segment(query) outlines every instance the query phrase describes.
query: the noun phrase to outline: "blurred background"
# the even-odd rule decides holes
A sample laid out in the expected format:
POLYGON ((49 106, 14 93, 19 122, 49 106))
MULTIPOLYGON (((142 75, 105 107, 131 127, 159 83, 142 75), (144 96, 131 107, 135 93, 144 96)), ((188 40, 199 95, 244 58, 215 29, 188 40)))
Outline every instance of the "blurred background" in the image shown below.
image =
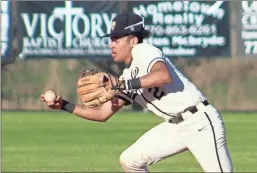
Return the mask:
MULTIPOLYGON (((117 75, 121 74, 123 64, 116 64, 112 61, 108 47, 108 39, 102 39, 100 36, 110 31, 111 20, 118 12, 125 11, 136 12, 145 18, 146 28, 152 31, 153 36, 145 41, 153 44, 160 48, 172 61, 175 65, 197 85, 210 101, 221 110, 246 111, 257 110, 257 94, 256 90, 257 82, 257 38, 256 5, 254 1, 201 1, 197 2, 177 1, 147 1, 143 2, 135 1, 122 2, 118 1, 102 1, 98 3, 91 1, 40 1, 19 2, 15 1, 1 1, 1 39, 2 51, 1 66, 2 88, 1 92, 2 110, 43 110, 47 108, 39 101, 39 95, 49 89, 55 90, 68 100, 79 103, 80 101, 76 93, 76 82, 79 72, 84 68, 91 67, 117 75)), ((139 106, 135 105, 126 109, 142 110, 139 106)))
MULTIPOLYGON (((124 64, 114 64, 108 46, 110 39, 100 37, 110 31, 112 18, 120 12, 134 12, 144 17, 145 27, 152 32, 152 36, 144 41, 156 46, 191 80, 196 84, 212 104, 220 110, 226 124, 228 148, 231 154, 235 172, 256 172, 256 165, 257 151, 256 147, 257 119, 257 25, 257 1, 248 1, 1 1, 1 126, 2 154, 1 165, 3 172, 122 172, 119 162, 119 155, 145 132, 163 121, 158 117, 152 115, 137 105, 124 107, 122 111, 118 113, 106 123, 90 122, 62 111, 50 111, 40 100, 40 95, 47 90, 54 90, 68 100, 75 103, 81 103, 76 92, 76 85, 79 74, 84 68, 93 68, 119 76, 122 72, 124 64)), ((150 168, 150 172, 201 172, 201 167, 189 151, 156 164, 150 168)))

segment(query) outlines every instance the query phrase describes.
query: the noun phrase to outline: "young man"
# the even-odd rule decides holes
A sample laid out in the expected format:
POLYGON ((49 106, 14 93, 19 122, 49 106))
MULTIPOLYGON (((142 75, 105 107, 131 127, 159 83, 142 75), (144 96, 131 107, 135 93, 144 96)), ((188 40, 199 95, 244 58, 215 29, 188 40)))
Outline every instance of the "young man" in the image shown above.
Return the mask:
MULTIPOLYGON (((132 13, 118 14, 113 20, 111 33, 106 35, 112 39, 110 45, 112 56, 115 62, 124 62, 126 66, 120 78, 128 82, 129 89, 123 90, 115 102, 109 101, 96 108, 88 108, 84 109, 79 106, 59 98, 53 103, 46 103, 50 108, 65 110, 85 119, 96 121, 105 122, 121 108, 126 105, 136 102, 164 119, 164 122, 158 125, 147 132, 141 137, 131 146, 122 153, 120 157, 120 162, 125 172, 148 172, 147 166, 155 163, 168 157, 185 151, 190 150, 197 160, 205 172, 232 172, 232 163, 228 151, 226 143, 226 133, 224 124, 221 116, 215 108, 211 105, 197 88, 182 73, 178 71, 159 49, 150 44, 142 43, 143 39, 149 36, 149 32, 144 29, 144 19, 137 15, 132 13)), ((45 102, 44 95, 40 98, 45 102)))

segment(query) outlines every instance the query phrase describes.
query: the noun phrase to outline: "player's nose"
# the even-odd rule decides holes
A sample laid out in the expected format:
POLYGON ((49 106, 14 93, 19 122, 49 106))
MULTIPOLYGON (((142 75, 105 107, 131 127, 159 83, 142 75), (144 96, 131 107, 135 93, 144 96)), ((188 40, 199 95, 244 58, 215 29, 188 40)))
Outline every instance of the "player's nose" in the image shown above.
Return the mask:
POLYGON ((109 46, 111 49, 114 48, 115 43, 113 42, 115 41, 111 41, 109 45, 109 46))

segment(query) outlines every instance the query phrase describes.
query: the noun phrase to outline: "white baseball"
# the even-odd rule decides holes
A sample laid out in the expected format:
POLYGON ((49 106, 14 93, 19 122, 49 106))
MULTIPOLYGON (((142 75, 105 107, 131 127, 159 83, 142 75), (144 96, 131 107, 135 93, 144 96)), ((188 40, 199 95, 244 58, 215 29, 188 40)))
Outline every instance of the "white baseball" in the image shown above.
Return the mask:
POLYGON ((56 98, 56 96, 55 92, 54 92, 50 90, 48 91, 46 91, 44 95, 44 97, 47 103, 48 102, 54 102, 56 98))

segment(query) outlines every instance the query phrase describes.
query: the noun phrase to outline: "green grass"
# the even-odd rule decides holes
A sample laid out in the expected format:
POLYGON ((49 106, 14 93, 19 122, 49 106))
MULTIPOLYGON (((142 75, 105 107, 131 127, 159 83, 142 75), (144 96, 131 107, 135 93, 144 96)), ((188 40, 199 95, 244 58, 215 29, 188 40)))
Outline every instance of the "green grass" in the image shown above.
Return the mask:
MULTIPOLYGON (((137 113, 119 113, 112 118, 106 123, 90 122, 69 114, 61 112, 2 112, 2 171, 5 172, 122 172, 121 168, 119 164, 119 155, 124 150, 146 131, 162 121, 151 114, 137 113)), ((226 124, 229 151, 233 160, 234 168, 235 172, 257 172, 257 113, 223 113, 223 117, 226 124)), ((153 172, 197 172, 202 171, 200 167, 190 152, 185 152, 180 154, 166 159, 154 165, 150 166, 149 170, 153 172)))

